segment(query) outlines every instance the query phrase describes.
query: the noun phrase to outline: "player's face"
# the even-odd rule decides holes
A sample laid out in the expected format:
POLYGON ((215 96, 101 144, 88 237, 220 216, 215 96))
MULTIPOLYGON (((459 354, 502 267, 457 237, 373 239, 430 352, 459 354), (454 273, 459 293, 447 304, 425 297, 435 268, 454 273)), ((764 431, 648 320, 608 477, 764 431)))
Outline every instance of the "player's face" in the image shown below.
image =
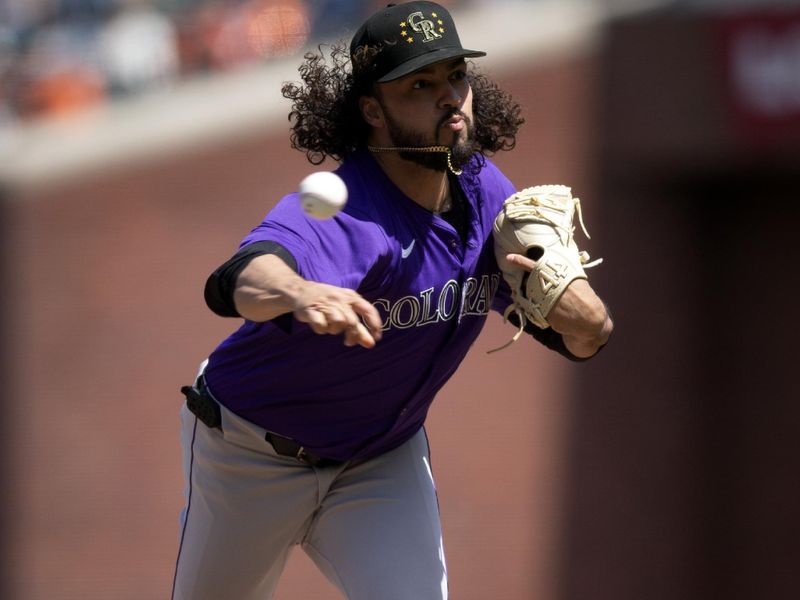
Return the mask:
MULTIPOLYGON (((397 80, 380 84, 378 100, 382 107, 391 144, 396 147, 419 147, 442 145, 452 148, 452 162, 457 167, 464 165, 477 150, 473 134, 472 91, 468 82, 466 64, 463 58, 431 65, 397 80)), ((447 168, 447 156, 442 153, 403 152, 401 156, 430 168, 443 171, 447 168)))

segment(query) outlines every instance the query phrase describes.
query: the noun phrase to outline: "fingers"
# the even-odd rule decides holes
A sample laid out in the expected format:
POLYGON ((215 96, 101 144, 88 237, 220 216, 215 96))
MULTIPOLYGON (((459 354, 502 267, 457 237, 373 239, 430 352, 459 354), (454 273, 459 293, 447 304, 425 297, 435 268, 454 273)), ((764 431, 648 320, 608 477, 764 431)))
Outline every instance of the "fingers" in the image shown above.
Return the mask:
POLYGON ((318 284, 312 291, 313 300, 293 312, 300 321, 307 323, 316 334, 344 334, 344 343, 348 346, 360 345, 366 348, 372 348, 381 337, 382 324, 378 313, 374 306, 354 291, 327 285, 318 284))
POLYGON ((511 253, 511 254, 506 255, 506 259, 512 264, 521 267, 527 271, 531 271, 535 267, 537 263, 534 261, 522 255, 518 254, 511 253))
POLYGON ((297 315, 299 320, 307 322, 315 333, 320 334, 340 334, 353 324, 348 322, 347 317, 344 312, 333 303, 325 302, 327 303, 315 303, 306 307, 299 311, 297 315))
POLYGON ((352 327, 348 328, 345 333, 345 346, 351 346, 360 345, 368 349, 374 347, 378 339, 371 334, 363 324, 357 323, 352 327))
POLYGON ((377 310, 370 302, 359 296, 352 306, 354 311, 362 318, 366 327, 362 326, 363 329, 373 337, 378 342, 382 336, 382 322, 379 314, 377 310))

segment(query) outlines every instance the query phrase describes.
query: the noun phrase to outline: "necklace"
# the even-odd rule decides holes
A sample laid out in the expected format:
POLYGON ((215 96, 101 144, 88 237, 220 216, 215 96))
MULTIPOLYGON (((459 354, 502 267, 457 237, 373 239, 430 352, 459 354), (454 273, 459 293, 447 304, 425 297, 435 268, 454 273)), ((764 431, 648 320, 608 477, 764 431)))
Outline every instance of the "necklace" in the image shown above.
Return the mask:
POLYGON ((449 211, 452 207, 452 203, 449 196, 448 196, 443 199, 441 206, 437 210, 432 211, 434 215, 440 215, 449 211))
POLYGON ((443 152, 447 154, 447 161, 448 169, 456 176, 461 175, 463 171, 462 169, 456 169, 451 162, 452 153, 451 149, 445 146, 415 147, 384 147, 368 146, 368 149, 372 152, 413 152, 436 153, 441 153, 443 152))

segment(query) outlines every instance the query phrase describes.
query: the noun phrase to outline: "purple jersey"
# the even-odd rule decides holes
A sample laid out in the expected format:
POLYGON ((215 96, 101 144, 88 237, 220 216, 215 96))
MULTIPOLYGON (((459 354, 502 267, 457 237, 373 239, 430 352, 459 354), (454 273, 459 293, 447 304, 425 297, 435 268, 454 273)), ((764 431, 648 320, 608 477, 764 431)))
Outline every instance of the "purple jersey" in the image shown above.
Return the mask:
POLYGON ((285 196, 241 244, 272 240, 287 248, 296 260, 299 275, 307 279, 356 290, 376 307, 383 320, 383 337, 373 349, 343 346, 342 336, 317 335, 305 324, 293 319, 288 329, 271 322, 259 323, 247 321, 212 352, 205 374, 209 387, 219 401, 238 415, 269 430, 294 439, 315 453, 337 460, 374 456, 402 444, 421 428, 434 397, 455 371, 480 332, 491 307, 501 312, 509 303, 507 288, 501 285, 501 275, 495 259, 491 233, 494 220, 505 199, 516 191, 508 179, 488 159, 478 175, 460 175, 459 180, 467 205, 468 232, 464 242, 451 224, 410 200, 388 178, 368 152, 360 152, 347 158, 337 171, 348 187, 349 199, 345 209, 332 219, 317 222, 304 214, 296 193, 285 196))

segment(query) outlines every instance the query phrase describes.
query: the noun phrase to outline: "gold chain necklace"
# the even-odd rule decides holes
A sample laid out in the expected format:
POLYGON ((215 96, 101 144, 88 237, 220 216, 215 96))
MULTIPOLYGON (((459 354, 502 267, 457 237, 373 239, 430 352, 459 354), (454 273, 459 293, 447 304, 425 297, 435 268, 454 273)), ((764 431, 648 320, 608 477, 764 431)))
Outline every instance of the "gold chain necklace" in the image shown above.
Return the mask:
POLYGON ((462 175, 463 169, 455 169, 451 161, 452 153, 451 149, 445 146, 413 147, 384 147, 368 146, 368 149, 372 152, 413 152, 436 153, 447 153, 447 162, 448 168, 455 176, 462 175))

